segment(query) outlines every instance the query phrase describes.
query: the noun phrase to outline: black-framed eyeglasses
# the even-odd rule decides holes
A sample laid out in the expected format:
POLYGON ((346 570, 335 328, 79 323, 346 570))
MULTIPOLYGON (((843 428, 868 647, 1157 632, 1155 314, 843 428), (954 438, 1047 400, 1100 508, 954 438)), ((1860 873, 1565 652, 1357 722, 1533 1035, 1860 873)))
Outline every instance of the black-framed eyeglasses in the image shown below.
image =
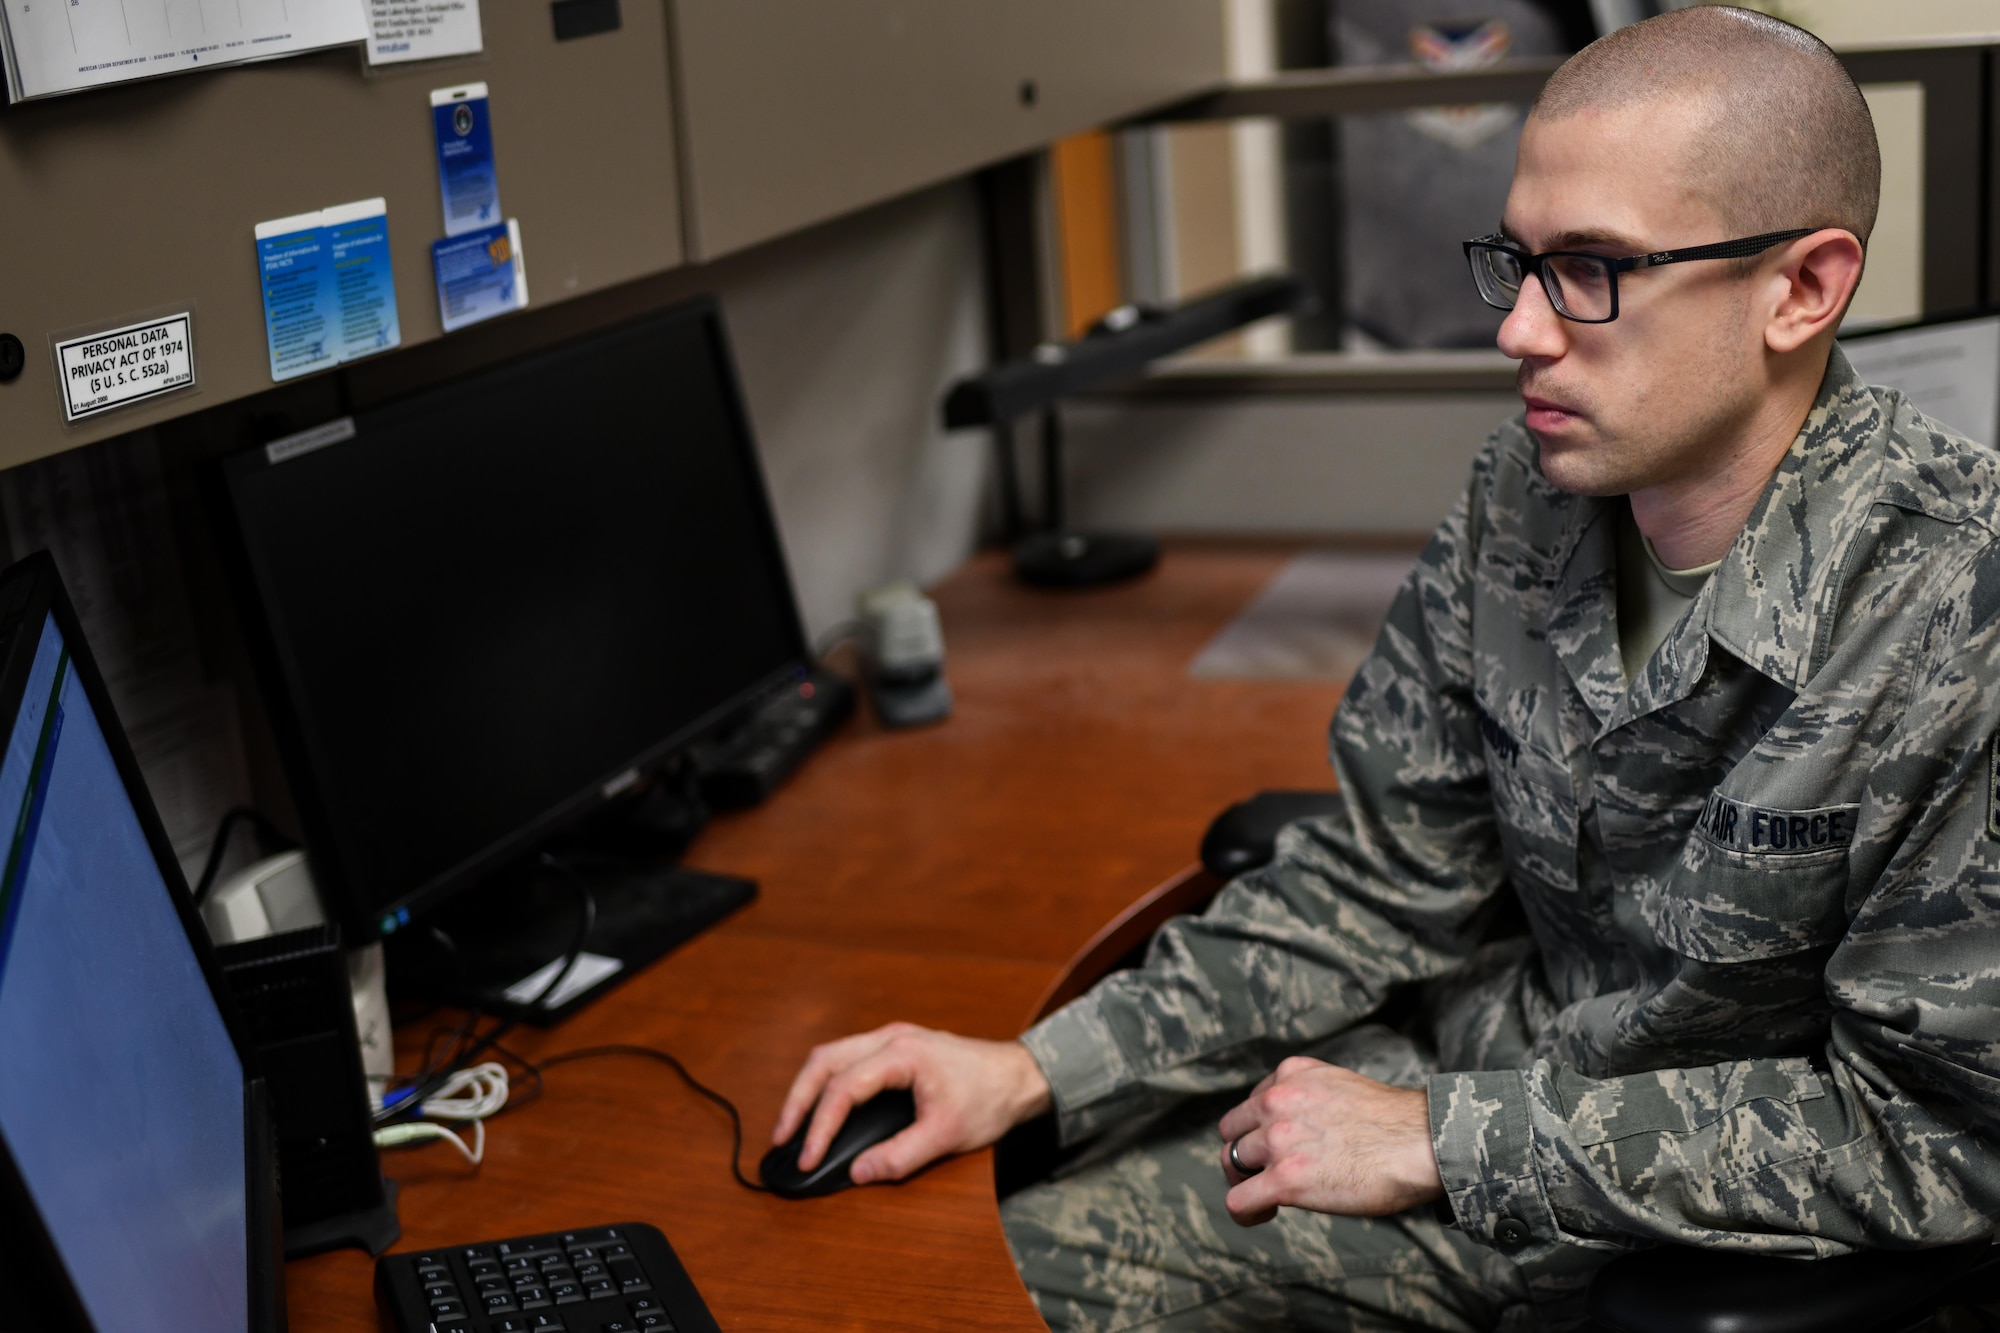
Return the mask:
POLYGON ((1617 274, 1631 270, 1699 260, 1750 257, 1776 245, 1812 233, 1812 228, 1787 230, 1688 248, 1620 258, 1575 251, 1554 251, 1533 255, 1495 234, 1463 242, 1480 297, 1490 306, 1512 311, 1528 274, 1539 278, 1552 307, 1564 318, 1581 323, 1608 323, 1618 318, 1617 274))

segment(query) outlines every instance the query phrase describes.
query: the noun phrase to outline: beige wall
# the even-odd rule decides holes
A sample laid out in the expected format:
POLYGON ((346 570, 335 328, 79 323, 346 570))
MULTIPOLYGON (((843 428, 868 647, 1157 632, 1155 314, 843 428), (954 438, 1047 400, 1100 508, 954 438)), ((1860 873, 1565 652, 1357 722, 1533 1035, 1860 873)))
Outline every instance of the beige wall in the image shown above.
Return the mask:
POLYGON ((948 382, 985 364, 981 227, 971 186, 957 182, 835 222, 716 267, 721 296, 805 619, 814 634, 851 615, 856 591, 899 576, 930 583, 957 567, 973 550, 992 456, 985 432, 942 433, 938 409, 948 382))
POLYGON ((1919 83, 1866 85, 1862 89, 1876 127, 1882 164, 1880 205, 1874 231, 1870 237, 1863 278, 1850 307, 1846 321, 1857 327, 1908 321, 1922 314, 1923 231, 1924 87, 1919 83))
POLYGON ((1257 398, 1105 398, 1080 402, 1066 413, 1072 516, 1076 526, 1175 533, 1356 534, 1396 535, 1429 533, 1463 489, 1471 460, 1493 427, 1520 407, 1512 391, 1415 394, 1276 395, 1257 398))
POLYGON ((1929 39, 2000 35, 2000 6, 1989 0, 1872 0, 1740 0, 1748 6, 1801 25, 1836 47, 1906 44, 1929 39))

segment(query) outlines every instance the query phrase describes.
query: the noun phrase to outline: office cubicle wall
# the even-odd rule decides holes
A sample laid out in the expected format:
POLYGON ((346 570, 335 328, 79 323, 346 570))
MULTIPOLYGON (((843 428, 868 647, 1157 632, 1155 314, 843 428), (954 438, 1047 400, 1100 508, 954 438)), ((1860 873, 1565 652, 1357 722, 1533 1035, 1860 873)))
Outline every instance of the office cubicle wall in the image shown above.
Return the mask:
POLYGON ((1986 122, 1996 113, 1990 81, 1995 48, 1979 44, 1922 49, 1843 52, 1843 61, 1863 89, 1906 87, 1920 99, 1922 164, 1919 176, 1921 195, 1918 247, 1920 306, 1915 313, 1933 316, 1973 311, 1993 300, 1999 275, 1994 273, 1989 202, 1996 187, 1993 158, 1996 145, 1987 141, 1986 122))
POLYGON ((1449 392, 1422 389, 1398 392, 1385 386, 1366 392, 1085 399, 1066 412, 1070 520, 1085 530, 1139 531, 1192 535, 1422 541, 1463 493, 1471 462, 1496 424, 1519 410, 1519 397, 1507 388, 1449 392))
MULTIPOLYGON (((428 245, 443 234, 427 92, 475 80, 488 84, 501 205, 520 222, 532 303, 540 308, 784 235, 1213 85, 1221 73, 1221 0, 997 0, 939 5, 913 0, 623 0, 619 29, 558 43, 546 0, 486 0, 484 53, 474 57, 370 72, 352 49, 111 88, 0 109, 0 329, 26 344, 26 371, 0 388, 0 468, 271 389, 253 225, 375 195, 384 197, 404 348, 442 338, 428 245), (64 426, 50 348, 52 336, 100 331, 164 310, 193 309, 198 388, 64 426)), ((403 373, 351 366, 356 377, 407 380, 403 373)))
POLYGON ((1003 3, 923 3, 919 0, 677 0, 674 8, 677 97, 689 178, 687 237, 693 258, 714 257, 833 215, 1034 149, 1063 136, 1219 84, 1224 78, 1222 7, 1214 0, 1007 0, 1003 3))
POLYGON ((0 389, 0 467, 272 387, 252 230, 256 223, 364 198, 384 196, 404 346, 441 336, 428 247, 444 234, 428 97, 431 88, 482 80, 489 85, 502 205, 521 221, 531 287, 538 303, 599 289, 680 263, 682 253, 663 10, 630 0, 619 31, 558 44, 544 4, 509 0, 484 5, 485 52, 479 57, 367 73, 355 48, 122 86, 0 109, 0 325, 27 345, 25 373, 0 389), (78 430, 63 427, 48 341, 52 334, 106 329, 155 309, 193 306, 198 390, 91 418, 78 430))

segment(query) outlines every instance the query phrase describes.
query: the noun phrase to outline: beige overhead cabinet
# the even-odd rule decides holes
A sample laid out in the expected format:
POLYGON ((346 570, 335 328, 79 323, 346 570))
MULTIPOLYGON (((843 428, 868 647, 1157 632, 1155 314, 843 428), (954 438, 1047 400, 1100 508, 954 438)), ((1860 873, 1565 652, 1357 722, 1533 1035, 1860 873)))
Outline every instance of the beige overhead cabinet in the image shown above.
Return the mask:
POLYGON ((1047 144, 1066 134, 1131 115, 1219 84, 1225 75, 1221 0, 672 0, 675 82, 684 165, 686 234, 691 259, 708 259, 1047 144))
POLYGON ((27 356, 19 379, 0 385, 0 468, 271 388, 254 226, 356 200, 384 198, 403 347, 439 338, 441 325, 428 247, 444 234, 428 90, 477 81, 489 86, 500 204, 520 221, 533 306, 541 306, 668 268, 682 262, 664 0, 624 0, 620 28, 559 43, 545 1, 486 0, 483 54, 426 65, 364 70, 358 48, 134 83, 0 108, 0 329, 21 339, 27 356), (109 329, 151 312, 192 310, 197 388, 66 425, 54 377, 51 337, 109 329))
POLYGON ((256 224, 383 198, 403 348, 442 336, 429 245, 444 234, 428 92, 474 82, 487 84, 501 212, 519 220, 533 308, 732 251, 1042 146, 1066 134, 1156 107, 1218 84, 1224 74, 1222 0, 621 0, 616 28, 558 41, 549 0, 484 0, 482 54, 369 71, 356 48, 127 84, 0 109, 0 332, 20 339, 26 359, 18 378, 0 384, 0 468, 271 388, 255 232, 256 224), (196 386, 66 424, 51 348, 56 339, 189 312, 196 386))

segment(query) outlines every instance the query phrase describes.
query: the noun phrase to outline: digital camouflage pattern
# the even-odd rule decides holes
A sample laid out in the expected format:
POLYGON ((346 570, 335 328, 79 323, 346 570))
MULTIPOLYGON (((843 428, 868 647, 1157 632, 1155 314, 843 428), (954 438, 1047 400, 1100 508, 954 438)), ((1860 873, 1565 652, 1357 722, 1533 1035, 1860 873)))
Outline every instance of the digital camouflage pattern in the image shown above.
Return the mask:
POLYGON ((1535 1272, 1540 1258, 1661 1241, 1806 1256, 1962 1241, 1991 1233, 2000 1208, 2000 649, 2000 456, 1936 426, 1895 392, 1862 385, 1835 348, 1815 406, 1732 550, 1638 677, 1627 682, 1616 643, 1615 505, 1553 489, 1518 418, 1497 432, 1475 465, 1467 492, 1420 558, 1332 723, 1330 749, 1343 812, 1286 829, 1270 866, 1230 883, 1207 912, 1161 930, 1142 969, 1114 975, 1023 1038, 1051 1082, 1066 1143, 1158 1111, 1191 1094, 1248 1087, 1283 1058, 1351 1027, 1412 986, 1441 1071, 1427 1078, 1436 1153, 1457 1227, 1535 1272), (1511 899, 1526 914, 1526 936, 1493 939, 1511 899))
MULTIPOLYGON (((1243 1228, 1228 1217, 1218 1163, 1223 1147, 1216 1124, 1236 1094, 1191 1099, 1122 1142, 1107 1143, 1053 1181, 1024 1190, 1003 1202, 1002 1216, 1013 1253, 1047 1323, 1068 1333, 1231 1333, 1274 1328, 1331 1333, 1407 1333, 1414 1328, 1446 1333, 1512 1333, 1534 1327, 1524 1273, 1501 1253, 1443 1225, 1429 1208, 1387 1218, 1336 1217, 1287 1208, 1263 1227, 1243 1228)), ((1407 1038, 1372 1023, 1351 1030, 1311 1053, 1397 1086, 1418 1087, 1435 1066, 1407 1038)))

